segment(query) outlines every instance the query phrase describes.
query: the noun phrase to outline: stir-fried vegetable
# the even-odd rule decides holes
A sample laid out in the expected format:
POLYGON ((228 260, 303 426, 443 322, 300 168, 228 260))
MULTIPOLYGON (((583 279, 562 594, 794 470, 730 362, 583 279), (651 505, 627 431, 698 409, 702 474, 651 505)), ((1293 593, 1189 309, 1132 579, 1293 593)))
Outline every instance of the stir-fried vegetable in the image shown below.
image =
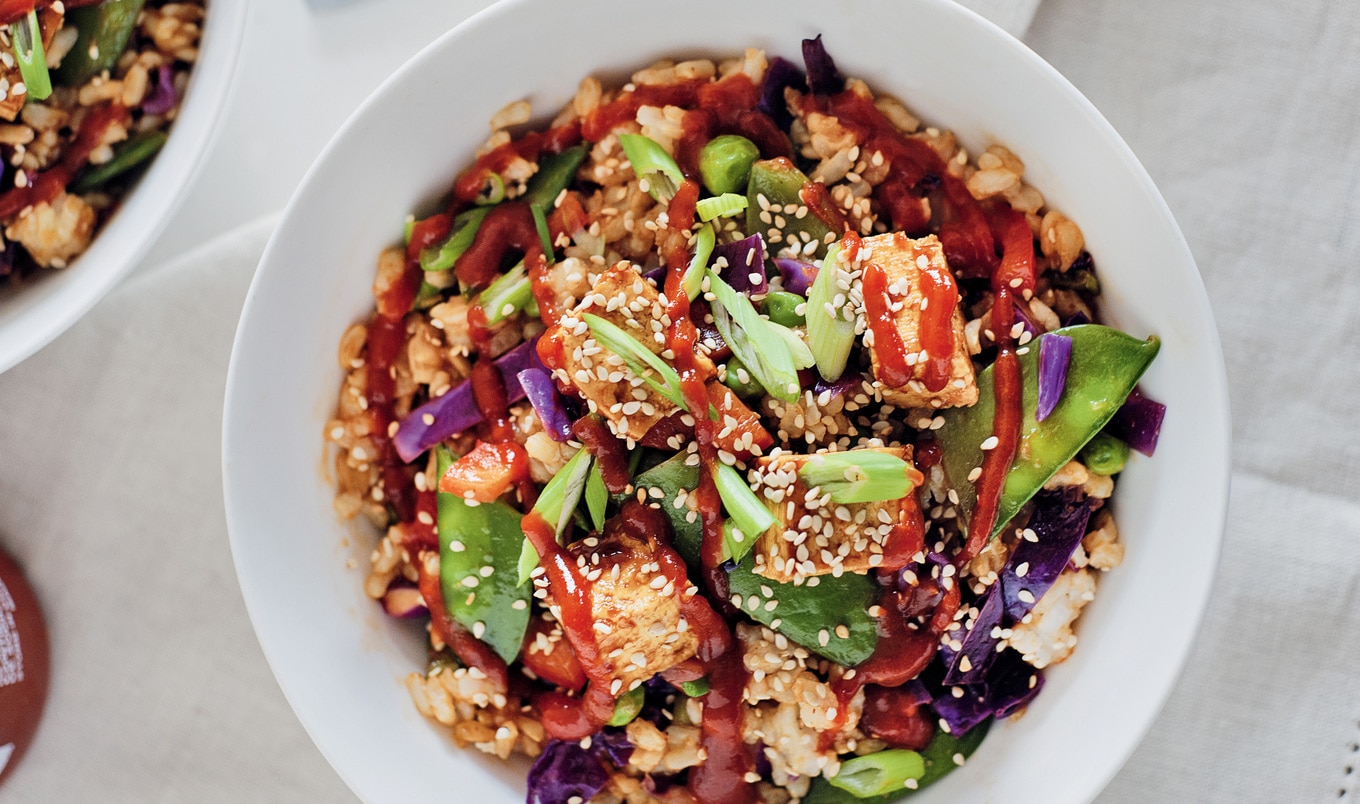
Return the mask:
POLYGON ((676 162, 659 144, 647 137, 635 134, 619 134, 619 142, 636 174, 645 185, 646 191, 657 201, 668 201, 674 196, 684 179, 683 174, 676 162))
POLYGON ((710 288, 715 298, 713 309, 714 322, 727 344, 751 374, 773 397, 787 401, 795 401, 801 391, 793 356, 785 339, 776 329, 781 326, 761 317, 747 297, 739 293, 710 270, 710 288))
POLYGON ((13 41, 14 57, 18 64, 26 89, 28 100, 39 101, 48 98, 52 92, 52 85, 43 45, 42 34, 36 11, 30 11, 27 15, 11 25, 11 36, 13 41))
POLYGON ((839 771, 828 779, 830 785, 850 793, 860 799, 895 793, 903 789, 908 781, 917 782, 925 773, 925 761, 918 752, 902 749, 890 749, 853 758, 843 762, 839 771))
MULTIPOLYGON (((557 473, 542 490, 532 512, 543 517, 544 521, 553 526, 559 541, 564 532, 585 491, 593 464, 593 460, 589 452, 583 449, 578 451, 557 473)), ((522 585, 528 580, 532 571, 538 566, 540 558, 528 540, 521 538, 521 548, 518 563, 518 583, 522 585)))
POLYGON ((452 233, 440 246, 424 249, 420 255, 421 268, 427 272, 442 272, 452 269, 457 260, 471 247, 482 222, 491 210, 486 207, 478 207, 465 212, 454 219, 452 233))
POLYGON ((87 193, 100 187, 149 161, 163 146, 167 139, 167 134, 161 130, 138 134, 115 147, 113 158, 101 165, 92 166, 83 171, 70 186, 69 191, 79 194, 87 193))
POLYGON ((78 37, 55 71, 56 81, 65 86, 78 86, 106 70, 111 70, 123 53, 136 27, 136 22, 145 0, 105 0, 97 4, 68 8, 63 25, 76 28, 78 37))
POLYGON ((800 479, 810 488, 818 488, 824 493, 829 493, 833 501, 843 504, 861 503, 901 499, 924 480, 921 475, 910 463, 890 453, 873 450, 853 450, 844 452, 814 454, 799 470, 800 479))
POLYGON ((837 276, 842 272, 837 264, 842 250, 834 245, 827 252, 817 276, 810 289, 806 305, 808 344, 814 357, 818 371, 825 380, 833 382, 842 376, 855 341, 855 324, 849 307, 844 302, 844 293, 837 288, 837 276), (838 293, 843 301, 840 305, 835 304, 838 293))
POLYGON ((585 314, 583 318, 589 327, 591 335, 605 348, 620 357, 629 368, 650 387, 682 409, 687 407, 680 384, 680 379, 675 369, 640 343, 634 337, 610 322, 593 314, 585 314))
POLYGON ((752 166, 760 157, 760 150, 754 143, 742 136, 728 134, 711 139, 701 150, 699 158, 699 170, 703 185, 713 194, 719 196, 726 194, 739 193, 746 187, 752 166))
POLYGON ((732 467, 726 464, 720 464, 715 475, 716 484, 723 503, 734 527, 729 546, 729 559, 739 562, 749 553, 757 538, 775 524, 776 520, 765 505, 750 488, 745 479, 732 467))

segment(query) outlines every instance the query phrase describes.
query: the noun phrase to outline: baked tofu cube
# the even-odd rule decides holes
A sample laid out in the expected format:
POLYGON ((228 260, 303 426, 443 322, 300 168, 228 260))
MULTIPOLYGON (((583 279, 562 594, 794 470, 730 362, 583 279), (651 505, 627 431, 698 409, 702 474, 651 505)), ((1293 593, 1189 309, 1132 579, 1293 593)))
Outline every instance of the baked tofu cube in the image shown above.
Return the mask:
MULTIPOLYGON (((808 577, 828 574, 838 576, 846 572, 864 574, 883 563, 888 540, 905 513, 919 517, 919 510, 914 494, 910 492, 899 500, 844 504, 834 503, 826 493, 816 498, 799 476, 799 469, 815 456, 780 452, 758 460, 752 475, 752 484, 778 522, 759 537, 754 550, 754 572, 780 583, 800 583, 808 577)), ((911 463, 911 448, 873 448, 849 452, 886 452, 911 463)))
MULTIPOLYGON (((639 442, 655 424, 678 410, 670 400, 656 392, 629 368, 619 356, 606 349, 591 336, 584 315, 590 313, 618 326, 649 350, 669 362, 674 358, 666 349, 666 335, 670 320, 659 292, 629 263, 623 260, 604 272, 582 301, 541 337, 538 348, 539 356, 559 380, 571 386, 585 399, 590 410, 603 416, 615 434, 632 442, 639 442)), ((700 354, 699 367, 705 379, 715 371, 711 362, 700 354)))
POLYGON ((687 579, 680 589, 661 570, 660 552, 672 550, 652 539, 633 536, 607 525, 604 538, 589 537, 570 548, 583 566, 590 586, 595 636, 600 658, 616 681, 616 695, 693 656, 697 650, 698 642, 695 634, 681 618, 682 597, 697 593, 687 579))
MULTIPOLYGON (((952 334, 952 348, 949 358, 949 376, 941 389, 931 391, 924 380, 927 362, 921 336, 923 313, 923 274, 929 271, 952 277, 939 241, 933 234, 917 240, 898 233, 889 233, 864 239, 864 247, 871 250, 867 261, 880 267, 886 274, 890 301, 896 308, 893 314, 910 377, 905 384, 889 387, 885 381, 882 391, 885 401, 901 407, 940 408, 971 405, 977 402, 978 392, 973 367, 965 341, 963 316, 956 303, 948 324, 952 334)), ((897 348, 896 344, 879 343, 876 337, 869 348, 875 378, 883 380, 883 361, 895 359, 884 355, 884 351, 897 348)))

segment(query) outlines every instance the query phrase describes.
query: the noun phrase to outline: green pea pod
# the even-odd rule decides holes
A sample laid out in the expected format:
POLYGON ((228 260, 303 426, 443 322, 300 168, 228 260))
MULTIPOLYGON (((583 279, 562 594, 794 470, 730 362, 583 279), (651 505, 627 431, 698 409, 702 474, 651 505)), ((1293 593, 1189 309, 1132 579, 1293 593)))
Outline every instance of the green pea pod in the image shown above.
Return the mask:
POLYGON ((150 160, 163 146, 167 139, 167 133, 160 131, 139 134, 125 141, 115 148, 114 155, 108 162, 86 168, 71 185, 70 190, 77 194, 88 193, 150 160))
MULTIPOLYGON (((1055 410, 1042 422, 1035 422, 1039 350, 1044 336, 1030 343, 1026 352, 1019 356, 1023 385, 1020 442, 1015 459, 1007 475, 992 536, 999 532, 1023 505, 1105 425, 1123 403, 1159 351, 1160 342, 1155 336, 1144 341, 1108 327, 1088 323, 1055 331, 1072 339, 1072 350, 1064 389, 1055 410)), ((962 514, 970 514, 976 504, 976 490, 969 476, 983 461, 982 443, 992 435, 995 406, 992 366, 978 374, 979 402, 971 407, 944 411, 945 425, 936 433, 948 485, 957 492, 962 514)))
POLYGON ((77 40, 54 73, 57 82, 65 86, 78 86, 104 71, 112 69, 124 51, 135 29, 138 15, 145 0, 106 0, 98 4, 68 9, 63 26, 73 27, 79 32, 77 40))
POLYGON ((787 205, 804 206, 800 192, 809 179, 786 158, 758 161, 752 166, 747 190, 748 200, 746 228, 748 234, 759 233, 765 238, 772 252, 778 253, 789 243, 814 241, 818 243, 813 256, 824 256, 832 228, 809 210, 800 219, 796 213, 787 213, 783 210, 787 205), (762 196, 765 203, 761 205, 762 196))
POLYGON ((540 158, 538 170, 529 181, 524 198, 528 203, 540 205, 544 210, 551 211, 558 195, 567 188, 587 153, 585 145, 578 145, 566 149, 555 155, 545 155, 540 158))
MULTIPOLYGON (((500 502, 471 505, 458 495, 439 492, 437 502, 441 586, 449 615, 485 642, 509 664, 518 655, 528 626, 531 586, 517 584, 516 568, 524 538, 521 528, 522 514, 500 502)), ((441 446, 437 450, 439 476, 443 475, 453 458, 447 449, 441 446)))
POLYGON ((803 296, 785 291, 773 291, 768 293, 763 302, 764 310, 771 320, 786 327, 802 326, 806 324, 806 314, 798 312, 798 306, 806 304, 806 300, 803 296))
POLYGON ((759 158, 759 148, 747 138, 730 134, 717 137, 710 141, 702 148, 699 158, 699 172, 704 185, 712 194, 738 193, 747 185, 751 167, 759 158))
POLYGON ((925 772, 916 782, 916 787, 888 795, 859 798, 847 791, 832 786, 825 777, 818 777, 814 779, 807 795, 802 798, 803 804, 885 804, 903 799, 929 786, 959 767, 956 756, 960 756, 965 760, 975 752, 989 731, 991 723, 988 719, 963 735, 956 737, 942 731, 938 732, 929 745, 920 753, 925 765, 925 772))
MULTIPOLYGON (((816 586, 777 583, 752 572, 753 560, 750 556, 728 574, 731 593, 742 598, 742 610, 753 619, 772 628, 811 651, 845 666, 853 666, 871 656, 878 638, 875 622, 866 612, 876 599, 878 588, 867 576, 847 573, 838 578, 828 575, 819 577, 816 586), (846 638, 837 637, 837 627, 845 625, 846 638)), ((689 565, 700 566, 702 528, 697 516, 692 523, 687 521, 688 507, 675 508, 674 501, 680 489, 692 491, 698 486, 698 467, 685 465, 685 455, 678 455, 637 476, 634 481, 636 488, 659 489, 664 496, 657 498, 672 524, 677 549, 689 565)))

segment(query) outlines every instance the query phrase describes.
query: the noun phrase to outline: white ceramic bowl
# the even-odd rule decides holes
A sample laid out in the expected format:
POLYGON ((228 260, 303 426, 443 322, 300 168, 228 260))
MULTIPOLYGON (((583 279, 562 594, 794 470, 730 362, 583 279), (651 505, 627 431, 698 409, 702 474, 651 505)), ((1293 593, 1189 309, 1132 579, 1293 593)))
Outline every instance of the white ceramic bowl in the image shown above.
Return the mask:
POLYGON ((197 171, 217 129, 218 118, 228 98, 244 32, 248 0, 209 0, 199 59, 191 74, 189 86, 167 143, 86 252, 65 269, 42 271, 18 287, 0 286, 0 373, 10 368, 52 341, 80 318, 140 261, 163 229, 197 171))
POLYGON ((346 569, 347 557, 366 567, 372 535, 353 537, 332 511, 333 490, 322 473, 322 432, 342 378, 333 355, 344 328, 369 313, 376 255, 397 239, 404 214, 441 194, 487 134, 486 120, 508 101, 528 96, 542 115, 557 111, 585 74, 624 75, 662 55, 735 54, 748 45, 797 59, 800 39, 821 32, 843 72, 897 95, 927 120, 954 129, 972 150, 1000 140, 1025 160, 1028 180, 1081 225, 1103 276, 1108 319, 1138 336, 1156 332, 1165 343, 1143 386, 1170 407, 1156 459, 1136 457, 1120 481, 1117 510, 1128 559, 1105 577, 1081 624, 1081 644, 1072 659, 1050 672, 1048 687, 1019 722, 998 725, 966 768, 929 790, 923 801, 1073 802, 1092 798, 1118 769, 1157 714, 1191 645, 1211 584, 1224 520, 1229 473, 1229 413, 1220 345, 1196 266, 1168 208, 1136 158, 1100 114, 1057 72, 1003 31, 947 0, 868 0, 857 2, 691 0, 683 4, 585 0, 565 6, 545 0, 512 0, 495 5, 452 31, 407 64, 362 106, 325 150, 293 199, 261 263, 240 322, 228 383, 223 431, 226 506, 239 580, 260 641, 283 689, 312 738, 351 787, 366 801, 522 801, 524 771, 457 748, 445 732, 419 717, 400 680, 423 663, 424 647, 414 630, 388 620, 360 590, 363 571, 346 569))

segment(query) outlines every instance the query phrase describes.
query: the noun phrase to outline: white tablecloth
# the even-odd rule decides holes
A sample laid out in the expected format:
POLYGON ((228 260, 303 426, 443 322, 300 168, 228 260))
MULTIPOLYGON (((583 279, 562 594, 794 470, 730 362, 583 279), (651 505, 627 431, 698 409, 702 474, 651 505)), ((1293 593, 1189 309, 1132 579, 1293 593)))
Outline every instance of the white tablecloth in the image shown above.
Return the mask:
MULTIPOLYGON (((56 673, 47 715, 32 752, 0 793, 0 801, 341 801, 353 799, 308 740, 271 679, 241 605, 227 547, 219 483, 220 402, 236 314, 272 221, 266 219, 172 259, 209 237, 280 206, 328 134, 383 76, 440 30, 484 4, 420 0, 369 0, 313 16, 300 0, 257 0, 238 94, 221 140, 198 186, 145 267, 58 342, 0 378, 0 542, 25 565, 49 613, 56 673), (291 81, 277 81, 283 43, 291 46, 291 81), (295 120, 267 137, 258 136, 259 119, 295 120), (392 25, 413 15, 431 21, 423 26, 392 25)), ((1026 40, 1091 97, 1129 141, 1168 198, 1197 256, 1218 316, 1232 383, 1236 442, 1234 490, 1221 572, 1200 640, 1176 691, 1143 745, 1103 795, 1102 801, 1335 801, 1360 795, 1360 479, 1360 324, 1360 44, 1360 4, 1347 1, 1221 3, 1208 0, 1043 0, 1026 40)), ((968 0, 1019 31, 1038 0, 968 0)))

